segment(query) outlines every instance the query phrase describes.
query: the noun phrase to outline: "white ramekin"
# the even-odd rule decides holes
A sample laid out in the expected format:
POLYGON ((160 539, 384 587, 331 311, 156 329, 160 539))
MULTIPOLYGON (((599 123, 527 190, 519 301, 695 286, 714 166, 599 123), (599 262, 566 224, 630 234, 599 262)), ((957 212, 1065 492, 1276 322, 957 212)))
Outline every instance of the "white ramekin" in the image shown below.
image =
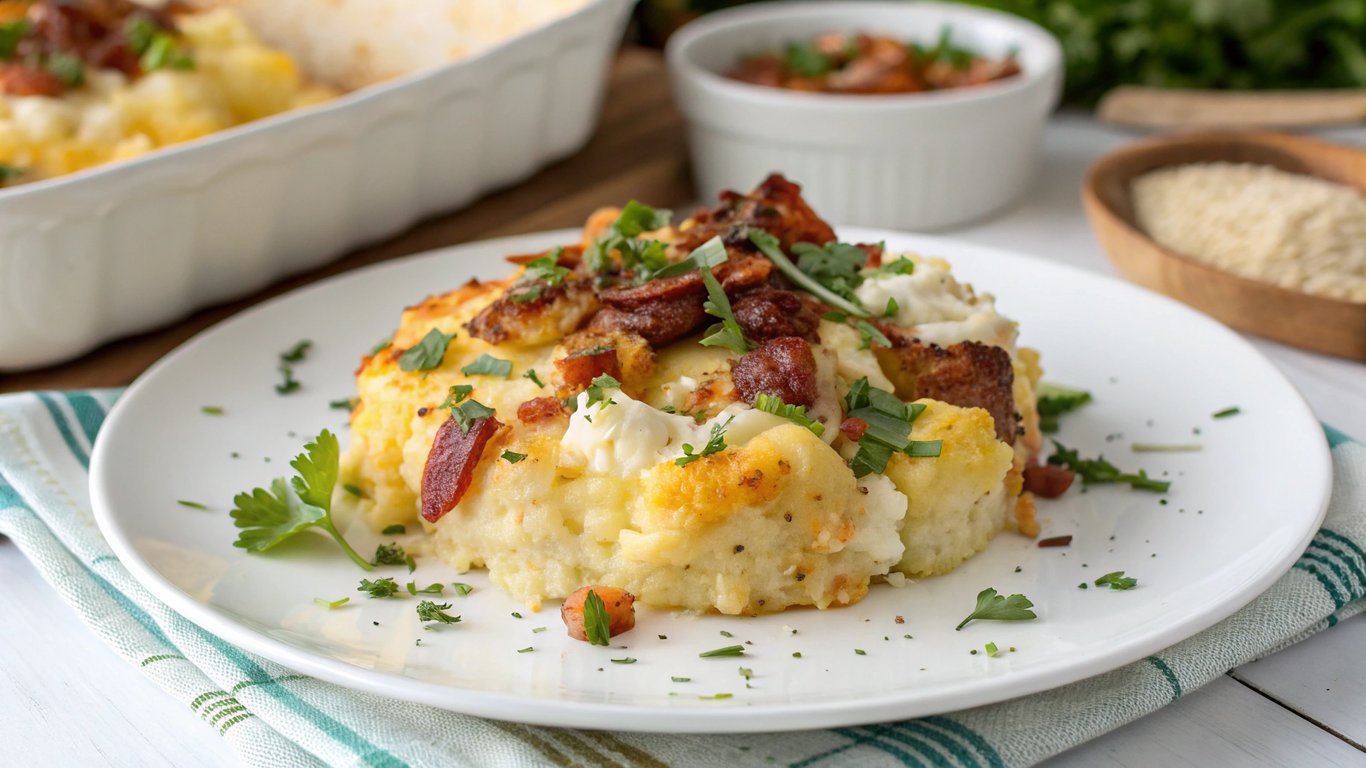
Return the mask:
POLYGON ((774 170, 803 185, 805 196, 823 216, 838 223, 919 230, 946 228, 983 217, 1012 203, 1024 192, 1034 173, 1043 126, 1062 92, 1062 52, 1056 40, 1041 27, 1007 14, 959 5, 928 2, 813 2, 752 4, 714 13, 685 26, 668 42, 667 56, 676 97, 686 118, 698 195, 706 201, 724 189, 746 190, 774 170), (831 31, 864 32, 932 43, 947 25, 955 43, 990 57, 1001 57, 1014 48, 1023 71, 1018 77, 976 87, 929 93, 885 95, 839 95, 796 92, 734 81, 723 76, 742 54, 831 31))
POLYGON ((580 9, 457 62, 359 90, 317 107, 285 113, 132 159, 57 178, 0 189, 0 371, 40 366, 71 358, 107 340, 161 325, 200 307, 238 297, 288 275, 316 267, 357 246, 398 232, 425 216, 462 206, 489 190, 522 180, 548 163, 577 151, 591 136, 606 85, 606 71, 634 0, 590 0, 580 9))

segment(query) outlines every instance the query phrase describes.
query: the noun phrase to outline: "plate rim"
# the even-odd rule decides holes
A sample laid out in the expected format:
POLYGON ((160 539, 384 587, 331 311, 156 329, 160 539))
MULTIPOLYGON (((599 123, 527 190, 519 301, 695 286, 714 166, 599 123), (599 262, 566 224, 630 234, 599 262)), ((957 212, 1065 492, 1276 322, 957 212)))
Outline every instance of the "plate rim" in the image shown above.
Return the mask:
MULTIPOLYGON (((1104 653, 1080 662, 1052 663, 1002 676, 988 677, 926 699, 908 698, 908 690, 842 698, 835 701, 730 705, 718 707, 644 707, 632 704, 574 701, 457 687, 356 666, 270 637, 180 589, 144 560, 118 523, 118 515, 108 495, 115 478, 110 478, 110 434, 117 434, 129 403, 145 385, 195 346, 231 326, 303 296, 403 264, 444 257, 471 249, 524 249, 580 237, 580 228, 564 228, 472 241, 415 253, 334 275, 260 302, 195 334, 141 373, 111 408, 93 446, 88 478, 92 512, 103 537, 137 582, 182 617, 234 645, 296 671, 352 689, 469 715, 542 726, 600 729, 608 723, 617 731, 675 733, 755 733, 843 727, 944 714, 1048 691, 1118 669, 1191 638, 1242 609, 1287 573, 1318 531, 1326 514, 1332 483, 1331 457, 1326 439, 1315 444, 1317 482, 1305 493, 1315 492, 1317 512, 1293 545, 1283 545, 1275 558, 1265 561, 1256 575, 1211 608, 1153 633, 1117 644, 1104 653)), ((949 237, 875 228, 836 226, 838 233, 872 241, 889 237, 917 242, 916 249, 929 250, 941 244, 948 250, 1019 261, 1076 274, 1160 302, 1202 324, 1248 354, 1296 396, 1284 406, 1297 411, 1293 420, 1320 424, 1297 387, 1259 350, 1235 331, 1188 305, 1121 279, 1025 253, 949 237)))

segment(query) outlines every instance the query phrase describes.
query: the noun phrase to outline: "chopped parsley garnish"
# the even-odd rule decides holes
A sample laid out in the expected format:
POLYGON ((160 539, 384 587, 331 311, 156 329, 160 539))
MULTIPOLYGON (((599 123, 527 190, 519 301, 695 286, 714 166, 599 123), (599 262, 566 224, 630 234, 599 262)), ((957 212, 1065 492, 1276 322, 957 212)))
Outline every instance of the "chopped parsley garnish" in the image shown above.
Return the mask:
POLYGON ((691 682, 691 678, 687 677, 671 676, 671 681, 675 683, 680 683, 691 682))
POLYGON ((848 314, 838 311, 832 310, 823 314, 821 318, 828 321, 841 324, 847 322, 848 318, 848 314))
POLYGON ((1100 456, 1095 459, 1082 459, 1075 450, 1069 449, 1054 440, 1055 452, 1047 460, 1049 464, 1065 466, 1083 479, 1083 486, 1097 484, 1126 483, 1135 489, 1164 493, 1169 490, 1170 482, 1151 479, 1143 469, 1136 474, 1123 472, 1100 456))
POLYGON ((985 646, 986 654, 991 657, 995 657, 999 656, 999 647, 993 642, 988 642, 985 646))
POLYGON ((131 51, 138 55, 141 68, 145 71, 150 71, 163 68, 184 69, 193 68, 193 59, 178 44, 173 35, 145 16, 139 15, 129 18, 124 27, 125 38, 131 51))
POLYGON ((495 416, 495 410, 484 405, 474 400, 469 400, 450 409, 451 417, 455 418, 462 431, 467 433, 474 420, 495 416))
POLYGON ((396 581, 390 577, 384 577, 376 580, 364 579, 360 581, 357 591, 366 593, 373 598, 385 598, 390 597, 398 593, 399 587, 396 581))
POLYGON ((1212 414, 1212 418, 1219 419, 1230 417, 1241 413, 1240 407, 1232 406, 1216 412, 1212 414))
POLYGON ((755 409, 776 415, 787 419, 810 430, 814 435, 821 436, 825 428, 823 424, 806 416, 807 410, 806 406, 786 404, 779 396, 761 393, 756 396, 754 404, 755 409))
POLYGON ((1132 451, 1138 453, 1167 453, 1198 452, 1202 450, 1202 444, 1163 444, 1141 443, 1134 443, 1130 446, 1132 451))
POLYGON ((910 259, 903 256, 889 262, 885 263, 868 271, 863 278, 901 275, 909 275, 914 273, 915 263, 910 259))
POLYGON ((85 73, 84 64, 80 58, 64 52, 56 52, 48 55, 43 65, 46 70, 57 78, 65 87, 74 88, 81 86, 85 79, 85 73))
POLYGON ((1089 392, 1046 382, 1041 382, 1036 391, 1037 410, 1040 417, 1040 427, 1043 432, 1050 433, 1058 431, 1059 416, 1075 410, 1090 402, 1093 398, 1089 392))
POLYGON ((613 265, 611 255, 614 251, 619 254, 623 270, 630 272, 641 282, 650 274, 668 266, 665 244, 659 241, 638 239, 644 232, 657 230, 669 225, 673 212, 666 209, 655 209, 633 200, 627 204, 607 231, 585 250, 584 258, 590 270, 600 275, 610 272, 613 265))
POLYGON ((1105 587, 1107 586, 1113 590, 1127 590, 1135 588, 1138 582, 1136 578, 1124 576, 1125 571, 1118 571, 1106 574, 1098 578, 1094 581, 1094 585, 1098 587, 1105 587))
POLYGON ((620 659, 609 659, 611 663, 618 664, 635 664, 638 660, 632 657, 625 657, 620 659))
POLYGON ((186 507, 199 510, 208 510, 209 508, 205 504, 187 500, 177 500, 177 504, 186 507))
POLYGON ((438 409, 447 409, 452 408, 459 404, 471 395, 473 391, 473 387, 469 385, 454 385, 449 388, 447 397, 438 407, 438 409))
POLYGON ((330 409, 353 411, 360 400, 356 398, 347 398, 329 401, 328 405, 330 409))
POLYGON ((755 347, 754 343, 745 336, 743 330, 734 317, 732 308, 723 288, 709 267, 699 269, 708 297, 703 306, 707 314, 718 318, 722 321, 711 327, 699 343, 706 346, 721 346, 742 355, 755 347))
POLYGON ((859 320, 855 327, 859 331, 861 338, 859 349, 869 349, 874 341, 884 347, 890 348, 892 345, 891 341, 875 326, 871 323, 865 320, 859 320))
POLYGON ((867 655, 865 650, 856 648, 855 647, 854 652, 856 655, 865 656, 867 655))
POLYGON ((784 68, 801 77, 818 77, 827 73, 833 68, 832 61, 808 42, 792 42, 787 45, 784 54, 784 68))
POLYGON ((904 453, 913 457, 937 457, 942 449, 942 441, 914 441, 909 438, 913 422, 925 408, 924 404, 903 402, 893 394, 868 384, 867 378, 863 377, 853 383, 845 399, 846 416, 864 421, 868 426, 858 444, 858 450, 850 465, 857 477, 884 472, 893 454, 904 453))
POLYGON ((310 528, 317 527, 330 534, 353 561, 368 572, 373 566, 352 549, 334 525, 330 513, 331 498, 337 479, 340 452, 336 436, 324 429, 291 463, 297 474, 288 480, 280 477, 271 482, 271 489, 258 488, 236 495, 231 515, 240 532, 235 546, 257 553, 264 552, 310 528))
POLYGON ((718 693, 708 696, 698 696, 699 700, 721 700, 733 698, 733 693, 723 692, 722 693, 718 693))
POLYGON ((725 431, 734 418, 733 414, 725 422, 714 424, 711 429, 709 439, 700 452, 695 452, 695 447, 687 443, 683 444, 684 455, 674 460, 675 464, 680 467, 685 466, 699 459, 719 452, 725 449, 726 445, 724 438, 725 431))
POLYGON ((783 275, 804 290, 816 296, 826 303, 850 315, 860 318, 867 318, 872 315, 862 305, 843 296, 827 287, 794 264, 782 251, 778 239, 764 231, 755 229, 749 231, 748 238, 759 250, 775 264, 783 275))
POLYGON ((899 311, 899 306, 894 298, 889 298, 885 308, 882 314, 882 318, 895 318, 899 311))
POLYGON ((329 601, 322 598, 314 598, 314 603, 322 607, 330 609, 335 609, 351 601, 349 597, 344 597, 334 601, 329 601))
POLYGON ((600 403, 602 408, 616 403, 606 394, 608 390, 615 390, 620 388, 620 382, 610 375, 603 373, 594 378, 586 390, 587 395, 586 406, 590 407, 600 403))
POLYGON ((541 633, 547 631, 548 628, 544 626, 539 626, 541 627, 536 627, 532 629, 532 633, 541 633))
POLYGON ((353 484, 343 484, 343 490, 347 493, 357 497, 363 497, 363 491, 357 486, 353 484))
POLYGON ((853 290, 864 281, 861 272, 868 259, 867 253, 853 245, 833 241, 822 246, 806 242, 794 244, 791 250, 796 259, 797 268, 827 289, 857 305, 862 305, 853 290))
POLYGON ((485 353, 473 362, 459 369, 463 375, 484 375, 505 378, 510 374, 513 366, 511 361, 497 358, 485 353))
POLYGON ((739 675, 745 679, 748 680, 753 678, 753 670, 749 668, 741 667, 738 670, 739 675))
POLYGON ((742 645, 731 645, 699 653, 700 658, 726 657, 743 656, 746 648, 742 645))
POLYGON ((510 615, 514 618, 518 619, 522 619, 523 615, 518 612, 513 611, 510 615))
POLYGON ((0 59, 8 60, 14 57, 17 47, 31 27, 31 23, 26 19, 20 19, 0 24, 0 59))
POLYGON ((389 544, 382 544, 377 547, 373 563, 375 565, 401 565, 405 564, 406 553, 401 545, 392 542, 389 544))
POLYGON ((451 585, 458 595, 463 596, 469 595, 474 589, 470 584, 456 582, 451 585))
POLYGON ((296 363, 304 360, 312 346, 311 340, 301 340, 288 350, 280 354, 281 361, 288 363, 296 363))
POLYGON ((528 369, 521 377, 528 379, 538 386, 538 388, 544 388, 545 386, 544 382, 540 379, 535 369, 528 369))
POLYGON ((16 166, 0 163, 0 186, 12 180, 22 177, 27 172, 22 168, 16 166))
POLYGON ((534 647, 531 646, 516 650, 520 654, 529 653, 534 651, 534 647))
POLYGON ((282 395, 291 393, 298 390, 302 385, 293 377, 293 367, 285 363, 281 363, 278 368, 283 380, 275 386, 275 392, 282 395))
POLYGON ((1023 595, 1017 594, 1006 597, 999 595, 995 589, 989 587, 978 593, 976 609, 954 629, 960 630, 968 623, 975 620, 1014 621, 1037 619, 1037 615, 1031 610, 1033 603, 1023 595))
POLYGON ((223 415, 225 411, 222 407, 214 406, 201 406, 201 412, 207 415, 215 415, 213 416, 223 415))
POLYGON ((733 634, 731 632, 724 630, 720 630, 719 633, 722 636, 728 638, 733 638, 733 634))
POLYGON ((419 594, 435 594, 439 595, 444 593, 444 585, 440 583, 434 583, 424 588, 418 588, 415 581, 411 581, 407 583, 406 588, 410 595, 415 596, 419 594))
MULTIPOLYGON (((450 603, 438 604, 428 600, 423 600, 416 607, 417 616, 424 623, 438 622, 442 624, 451 624, 458 623, 462 618, 458 615, 453 616, 444 612, 452 607, 450 603)), ((433 625, 429 625, 423 628, 431 629, 433 625)))
POLYGON ((386 527, 381 531, 382 535, 402 535, 406 533, 406 526, 402 524, 393 524, 386 527))
POLYGON ((585 635, 591 645, 607 647, 610 643, 610 621, 607 615, 604 602, 594 591, 588 590, 583 606, 585 635))
POLYGON ((454 339, 456 334, 444 334, 434 327, 417 344, 403 353, 399 360, 399 368, 406 372, 435 369, 441 365, 448 345, 454 339))
POLYGON ((512 464, 515 464, 527 458, 529 454, 520 453, 509 450, 505 450, 501 455, 501 458, 512 464))
POLYGON ((563 247, 557 247, 547 255, 527 263, 524 275, 524 281, 518 293, 512 294, 511 299, 515 302, 526 302, 538 298, 546 286, 553 287, 559 285, 572 270, 558 265, 558 260, 563 251, 563 247))
POLYGON ((802 654, 798 651, 799 652, 793 652, 791 657, 799 659, 802 658, 802 654))

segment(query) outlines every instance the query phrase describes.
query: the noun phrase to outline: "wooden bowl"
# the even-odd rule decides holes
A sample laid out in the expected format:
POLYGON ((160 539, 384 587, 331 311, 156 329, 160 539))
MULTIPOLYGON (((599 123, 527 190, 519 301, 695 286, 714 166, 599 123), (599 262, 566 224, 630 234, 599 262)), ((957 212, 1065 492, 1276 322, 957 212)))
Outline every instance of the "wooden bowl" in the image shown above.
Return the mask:
POLYGON ((1138 227, 1132 204, 1131 182, 1140 175, 1165 166, 1216 161, 1265 164, 1290 172, 1311 175, 1366 191, 1366 151, 1283 134, 1256 132, 1220 131, 1169 136, 1142 141, 1102 157, 1087 173, 1083 191, 1084 204, 1093 230, 1115 267, 1128 279, 1189 304, 1235 328, 1312 351, 1366 361, 1366 305, 1308 294, 1241 277, 1202 263, 1157 244, 1138 227))

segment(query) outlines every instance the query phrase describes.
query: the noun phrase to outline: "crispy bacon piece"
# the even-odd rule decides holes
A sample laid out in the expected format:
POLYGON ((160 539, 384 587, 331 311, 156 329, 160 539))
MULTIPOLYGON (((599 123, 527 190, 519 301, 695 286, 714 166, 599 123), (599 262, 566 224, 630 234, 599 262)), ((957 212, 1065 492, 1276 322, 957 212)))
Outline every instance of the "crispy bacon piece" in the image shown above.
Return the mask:
POLYGON ((566 397, 587 389, 596 377, 606 374, 620 381, 623 376, 616 349, 611 347, 600 347, 582 351, 554 361, 554 365, 563 380, 566 397))
POLYGON ((578 329, 600 306, 594 292, 592 278, 580 275, 568 275, 558 286, 541 286, 541 294, 527 301, 514 301, 514 294, 507 292, 486 307, 464 326, 470 335, 492 344, 534 345, 558 339, 578 329))
POLYGON ((810 346, 805 340, 794 337, 782 337, 767 341, 759 347, 747 353, 733 365, 732 376, 736 390, 744 402, 753 405, 758 394, 764 393, 778 396, 787 404, 811 406, 818 395, 815 358, 810 346))
POLYGON ((1046 464, 1026 467, 1023 472, 1024 490, 1031 492, 1042 498, 1059 498, 1070 488, 1076 476, 1072 471, 1057 465, 1046 464))
POLYGON ((602 309, 593 318, 589 325, 589 330, 609 332, 614 331, 638 334, 652 345, 662 345, 687 335, 700 326, 707 317, 700 298, 687 298, 679 300, 664 301, 633 311, 623 310, 610 307, 602 309))
POLYGON ((633 629, 635 625, 634 596, 622 588, 603 586, 586 586, 577 590, 566 599, 560 612, 570 637, 582 641, 588 641, 584 607, 589 591, 593 592, 602 600, 609 623, 608 632, 610 638, 633 629))
POLYGON ((980 407, 992 414, 998 439, 1013 445, 1020 428, 1020 417, 1015 408, 1013 392, 1013 369, 1009 355, 1004 349, 975 342, 963 342, 946 347, 898 338, 891 349, 876 346, 874 350, 883 369, 894 383, 897 396, 905 400, 928 398, 963 407, 980 407))
POLYGON ((38 96, 57 97, 63 92, 63 84, 56 76, 45 70, 27 66, 20 63, 9 63, 0 68, 0 92, 15 96, 38 96))
POLYGON ((857 417, 848 417, 842 421, 839 427, 840 433, 849 440, 855 442, 862 439, 869 425, 867 421, 857 417))
POLYGON ((684 275, 652 280, 636 286, 607 288, 599 292, 599 298, 608 307, 632 311, 648 308, 663 303, 695 299, 700 303, 705 296, 705 287, 701 278, 695 271, 684 275))
POLYGON ((502 425, 496 418, 492 416, 471 421, 467 430, 452 416, 439 428, 425 464, 422 479, 421 510, 422 518, 434 524, 459 503, 471 483, 474 471, 488 442, 502 425))
POLYGON ((546 396, 531 399, 520 404, 516 415, 520 421, 527 424, 532 424, 560 417, 568 414, 561 400, 557 398, 546 396))
POLYGON ((821 245, 836 239, 833 229, 814 212, 801 196, 801 188, 779 174, 772 174, 746 196, 728 190, 720 195, 720 202, 715 208, 697 211, 693 217, 693 226, 681 232, 680 250, 689 251, 715 236, 720 236, 729 249, 734 247, 753 253, 754 249, 748 238, 748 230, 752 228, 762 229, 777 237, 785 251, 798 242, 808 242, 821 245))
POLYGON ((819 338, 816 332, 820 322, 820 314, 814 305, 814 300, 809 301, 797 292, 779 289, 759 289, 742 295, 732 303, 732 310, 736 320, 749 338, 760 341, 790 336, 818 342, 819 338))

